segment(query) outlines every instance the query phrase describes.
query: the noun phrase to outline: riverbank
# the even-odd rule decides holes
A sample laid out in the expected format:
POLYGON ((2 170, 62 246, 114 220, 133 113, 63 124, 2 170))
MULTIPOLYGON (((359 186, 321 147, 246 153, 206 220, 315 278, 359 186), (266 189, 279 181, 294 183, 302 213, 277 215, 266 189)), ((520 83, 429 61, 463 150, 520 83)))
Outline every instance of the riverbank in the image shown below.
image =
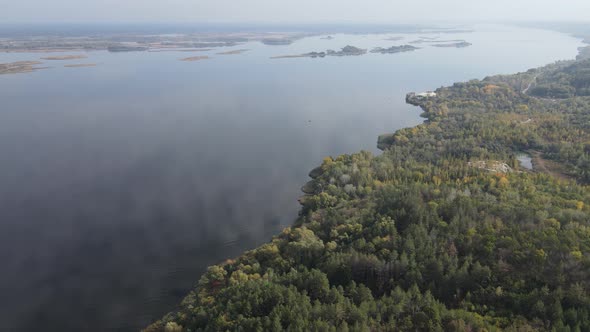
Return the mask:
MULTIPOLYGON (((298 220, 269 242, 236 258, 209 268, 177 310, 150 326, 145 331, 224 330, 244 329, 261 330, 314 330, 355 328, 370 330, 454 330, 461 326, 476 330, 510 329, 525 330, 549 330, 561 326, 590 327, 583 319, 568 319, 563 312, 583 313, 590 302, 590 275, 585 267, 590 264, 590 244, 586 241, 590 224, 590 180, 585 167, 579 167, 590 139, 590 96, 580 95, 548 101, 532 97, 522 92, 523 81, 529 80, 530 72, 512 75, 494 76, 441 88, 420 98, 410 95, 407 101, 420 107, 427 121, 414 127, 398 130, 382 143, 383 154, 376 157, 367 152, 325 158, 321 166, 311 173, 312 179, 303 189, 305 194, 298 220), (515 172, 508 171, 518 167, 518 153, 533 149, 548 155, 573 177, 570 181, 549 173, 515 172), (543 303, 548 296, 558 309, 537 310, 530 306, 519 305, 524 297, 533 303, 543 303), (565 258, 572 266, 566 268, 563 263, 565 258)), ((535 69, 541 79, 560 77, 565 85, 590 67, 590 61, 569 61, 535 69)), ((569 88, 584 92, 590 81, 578 80, 569 88)))

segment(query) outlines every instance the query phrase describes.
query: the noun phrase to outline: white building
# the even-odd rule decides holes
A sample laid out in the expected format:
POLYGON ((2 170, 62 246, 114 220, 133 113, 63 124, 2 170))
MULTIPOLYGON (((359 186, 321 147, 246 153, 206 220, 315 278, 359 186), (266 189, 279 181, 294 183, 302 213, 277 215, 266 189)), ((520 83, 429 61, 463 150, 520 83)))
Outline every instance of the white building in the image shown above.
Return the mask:
POLYGON ((434 92, 432 91, 429 91, 425 92, 417 93, 416 96, 417 97, 427 98, 431 97, 435 97, 438 95, 434 92))

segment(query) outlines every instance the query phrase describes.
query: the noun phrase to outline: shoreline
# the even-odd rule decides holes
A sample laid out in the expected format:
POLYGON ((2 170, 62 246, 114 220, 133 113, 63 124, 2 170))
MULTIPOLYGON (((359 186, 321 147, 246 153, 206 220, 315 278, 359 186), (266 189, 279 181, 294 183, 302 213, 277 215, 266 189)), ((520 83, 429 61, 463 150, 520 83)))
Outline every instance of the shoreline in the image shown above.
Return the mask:
MULTIPOLYGON (((420 116, 424 118, 423 122, 415 126, 400 129, 390 134, 383 134, 379 136, 379 144, 381 144, 380 150, 387 151, 393 145, 389 142, 381 142, 381 137, 393 140, 396 140, 397 135, 423 127, 428 125, 432 117, 435 117, 433 108, 426 105, 439 96, 419 100, 411 98, 409 93, 406 97, 406 103, 419 107, 423 111, 420 116)), ((323 192, 323 189, 316 188, 316 180, 325 173, 325 163, 332 163, 333 157, 326 157, 324 164, 316 167, 309 172, 310 181, 305 184, 301 189, 304 195, 298 200, 302 206, 300 211, 304 211, 306 206, 313 197, 323 192)), ((173 311, 157 322, 147 327, 146 331, 158 331, 164 327, 164 322, 168 321, 165 328, 172 327, 182 326, 177 324, 173 318, 173 313, 179 313, 179 311, 173 311)), ((270 245, 274 245, 275 238, 273 236, 273 240, 247 252, 243 253, 236 257, 213 267, 222 267, 230 265, 257 250, 261 250, 270 245)), ((187 304, 196 299, 199 294, 195 292, 200 288, 193 288, 183 302, 187 304)), ((287 229, 296 229, 302 225, 297 221, 287 229)), ((577 60, 573 59, 563 61, 575 63, 577 60)), ((514 73, 506 76, 516 76, 523 73, 514 73)), ((286 57, 302 57, 301 56, 283 56, 286 57)), ((208 274, 204 273, 201 278, 203 278, 208 274)), ((444 87, 443 89, 449 89, 449 87, 444 87)), ((463 83, 454 83, 457 84, 465 84, 463 83)), ((477 80, 483 82, 484 80, 477 80)))

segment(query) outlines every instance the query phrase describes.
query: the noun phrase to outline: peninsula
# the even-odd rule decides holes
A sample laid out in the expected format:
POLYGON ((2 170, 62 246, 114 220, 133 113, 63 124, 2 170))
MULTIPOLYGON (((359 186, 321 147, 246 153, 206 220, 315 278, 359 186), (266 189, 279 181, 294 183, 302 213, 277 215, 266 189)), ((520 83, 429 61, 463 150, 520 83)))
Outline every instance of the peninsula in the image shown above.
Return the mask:
POLYGON ((383 154, 375 157, 367 151, 327 158, 310 173, 311 181, 305 185, 298 221, 264 245, 208 269, 177 309, 145 329, 149 331, 378 331, 590 331, 590 185, 590 59, 557 63, 514 75, 496 76, 440 88, 433 92, 409 95, 408 100, 422 108, 425 123, 379 138, 383 154), (531 171, 519 163, 518 156, 524 151, 533 157, 531 171), (544 89, 526 89, 536 79, 544 89))

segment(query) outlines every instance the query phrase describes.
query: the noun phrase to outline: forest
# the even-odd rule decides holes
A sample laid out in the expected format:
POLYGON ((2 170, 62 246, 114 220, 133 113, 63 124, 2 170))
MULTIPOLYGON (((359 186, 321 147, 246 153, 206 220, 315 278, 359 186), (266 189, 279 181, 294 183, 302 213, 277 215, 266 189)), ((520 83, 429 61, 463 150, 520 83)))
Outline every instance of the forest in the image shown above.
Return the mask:
POLYGON ((381 156, 365 152, 325 158, 320 166, 310 173, 311 181, 305 185, 298 220, 269 242, 234 259, 210 267, 177 309, 148 327, 146 331, 534 331, 590 331, 590 147, 590 60, 581 58, 511 75, 489 77, 438 89, 437 96, 418 101, 425 123, 380 137, 381 156), (523 167, 517 159, 521 153, 532 156, 533 170, 523 167))

